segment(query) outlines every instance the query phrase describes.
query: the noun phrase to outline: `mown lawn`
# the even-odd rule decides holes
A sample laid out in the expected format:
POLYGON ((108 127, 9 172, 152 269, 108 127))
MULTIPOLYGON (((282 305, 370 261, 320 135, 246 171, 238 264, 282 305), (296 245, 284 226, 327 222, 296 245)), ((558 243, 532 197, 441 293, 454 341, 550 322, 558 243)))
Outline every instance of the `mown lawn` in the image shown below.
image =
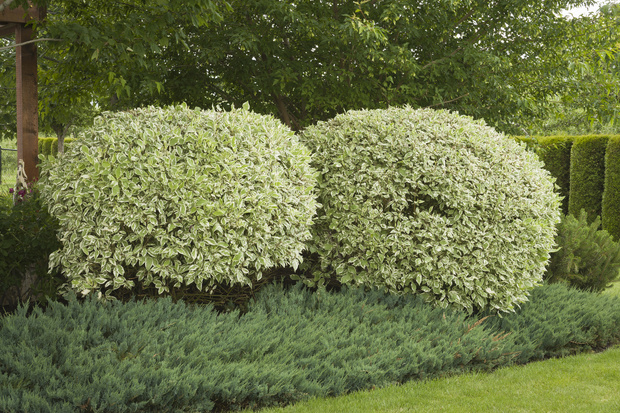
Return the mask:
POLYGON ((608 294, 620 297, 620 281, 617 281, 612 284, 614 285, 603 293, 608 294))

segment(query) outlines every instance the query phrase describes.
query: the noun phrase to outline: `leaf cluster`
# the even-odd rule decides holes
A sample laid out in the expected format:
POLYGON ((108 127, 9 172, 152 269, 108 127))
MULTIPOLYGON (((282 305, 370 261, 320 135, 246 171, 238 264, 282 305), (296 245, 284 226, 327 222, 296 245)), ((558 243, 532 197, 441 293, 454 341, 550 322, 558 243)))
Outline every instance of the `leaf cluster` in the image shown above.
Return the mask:
POLYGON ((12 287, 19 287, 22 280, 24 269, 32 268, 38 277, 37 284, 32 287, 29 296, 32 300, 42 299, 46 296, 54 297, 61 278, 57 271, 48 273, 48 258, 51 252, 59 248, 60 244, 56 237, 56 232, 58 228, 58 221, 48 213, 47 208, 40 197, 38 187, 34 187, 33 191, 17 204, 13 205, 12 196, 2 195, 8 202, 0 201, 0 296, 4 297, 12 287))
POLYGON ((542 4, 534 1, 498 2, 440 0, 430 4, 396 0, 375 2, 243 0, 231 2, 231 10, 224 14, 224 21, 216 31, 200 27, 193 29, 187 43, 200 57, 198 65, 194 55, 171 49, 169 60, 175 74, 164 81, 164 98, 177 100, 187 92, 185 79, 208 92, 194 98, 219 102, 251 101, 256 110, 277 113, 286 124, 297 130, 346 110, 386 108, 391 105, 409 104, 415 107, 439 107, 455 110, 479 118, 505 131, 519 129, 519 124, 545 112, 547 97, 560 91, 568 70, 562 53, 566 39, 576 35, 576 29, 558 11, 581 1, 559 1, 542 4), (193 74, 185 77, 176 75, 184 72, 193 74))
POLYGON ((304 264, 306 281, 321 283, 333 277, 345 284, 379 286, 388 290, 421 293, 430 301, 443 306, 452 304, 469 310, 487 308, 508 312, 517 304, 525 301, 529 290, 540 282, 554 241, 555 225, 559 218, 559 196, 553 192, 553 181, 535 154, 481 122, 446 111, 407 108, 369 111, 352 111, 306 129, 301 136, 303 141, 314 152, 313 163, 320 174, 318 189, 320 207, 309 243, 310 256, 304 264))
POLYGON ((29 315, 25 306, 0 320, 0 410, 5 411, 42 411, 61 412, 83 410, 107 412, 142 411, 212 411, 280 405, 312 397, 325 397, 412 380, 443 376, 466 371, 478 371, 611 345, 620 341, 620 299, 570 290, 560 285, 540 287, 534 290, 531 300, 519 310, 502 318, 490 314, 466 317, 463 312, 453 309, 443 310, 426 304, 418 297, 389 295, 381 292, 345 287, 340 292, 310 291, 299 284, 288 291, 274 284, 261 291, 247 313, 217 313, 210 307, 191 307, 168 298, 141 302, 99 302, 92 297, 82 302, 70 297, 68 304, 51 303, 44 311, 37 307, 29 315))
MULTIPOLYGON (((39 83, 39 113, 42 130, 55 132, 58 136, 65 135, 72 126, 81 127, 89 125, 101 109, 117 108, 130 108, 153 103, 153 99, 162 89, 162 80, 170 70, 162 61, 161 57, 170 45, 176 45, 188 52, 187 33, 190 27, 208 25, 222 20, 222 12, 230 6, 224 0, 192 0, 181 2, 166 0, 149 1, 131 0, 115 3, 103 0, 28 1, 16 0, 9 7, 29 7, 31 3, 47 9, 45 21, 34 23, 37 37, 55 40, 38 43, 39 83), (139 97, 149 97, 147 102, 138 102, 139 97)), ((0 55, 12 55, 12 65, 7 59, 6 68, 7 76, 0 79, 1 86, 5 86, 5 79, 14 89, 15 65, 14 50, 0 52, 0 55)), ((15 110, 6 111, 0 106, 0 118, 6 117, 11 131, 15 129, 15 110)), ((14 101, 14 92, 5 95, 14 101)), ((189 99, 183 99, 174 103, 181 103, 189 99)), ((5 71, 3 62, 0 70, 5 71)))
POLYGON ((546 134, 564 133, 573 134, 602 134, 617 133, 618 109, 618 98, 620 90, 618 79, 618 64, 620 57, 620 46, 617 41, 620 24, 620 5, 615 2, 608 2, 595 13, 571 20, 575 35, 566 38, 563 51, 567 70, 564 80, 564 87, 550 100, 551 108, 550 115, 536 129, 537 133, 546 134))
POLYGON ((195 26, 202 26, 222 19, 221 13, 227 6, 226 1, 198 0, 186 1, 181 5, 169 0, 149 2, 133 0, 116 3, 100 0, 84 2, 79 0, 66 0, 51 4, 48 13, 49 24, 44 24, 41 29, 49 37, 62 39, 61 44, 51 45, 62 60, 55 65, 55 72, 63 76, 71 74, 70 64, 79 64, 81 76, 71 80, 77 82, 78 90, 93 89, 98 92, 111 91, 119 98, 126 97, 143 89, 154 92, 162 87, 157 81, 166 67, 159 67, 157 56, 161 55, 170 44, 178 44, 186 48, 187 28, 195 26))

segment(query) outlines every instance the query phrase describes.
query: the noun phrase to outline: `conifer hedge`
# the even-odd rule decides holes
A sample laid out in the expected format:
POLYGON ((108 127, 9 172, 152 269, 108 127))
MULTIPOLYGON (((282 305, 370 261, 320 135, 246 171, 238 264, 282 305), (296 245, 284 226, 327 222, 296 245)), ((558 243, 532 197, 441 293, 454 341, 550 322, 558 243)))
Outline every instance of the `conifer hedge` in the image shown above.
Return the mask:
POLYGON ((570 191, 568 212, 574 216, 578 216, 582 208, 587 212, 589 221, 591 222, 602 213, 602 195, 604 190, 605 180, 605 152, 609 138, 608 136, 583 136, 575 139, 571 149, 570 172, 570 191))
POLYGON ((57 138, 51 138, 49 137, 45 138, 41 138, 41 136, 38 140, 38 153, 41 155, 50 155, 51 153, 52 141, 57 138))
POLYGON ((563 197, 561 206, 563 214, 567 214, 568 210, 570 190, 570 164, 571 150, 574 137, 566 136, 549 136, 547 137, 541 137, 537 138, 538 142, 537 152, 544 164, 546 170, 550 172, 552 176, 556 178, 556 183, 559 188, 559 194, 563 197))
MULTIPOLYGON (((53 137, 48 137, 46 138, 39 138, 38 143, 38 150, 39 154, 47 156, 51 155, 56 156, 58 153, 58 139, 53 137)), ((70 149, 74 140, 73 138, 65 138, 64 142, 65 144, 65 150, 70 149)))
POLYGON ((562 285, 543 286, 534 289, 528 302, 515 312, 500 317, 493 313, 465 317, 464 312, 451 309, 443 310, 424 303, 419 297, 390 295, 381 292, 345 287, 339 292, 311 291, 297 285, 288 290, 271 284, 260 292, 245 314, 234 312, 218 314, 209 306, 189 306, 181 302, 173 303, 169 298, 139 302, 99 302, 91 296, 82 302, 70 297, 68 304, 50 303, 44 311, 36 306, 30 315, 26 306, 0 320, 0 412, 60 412, 83 411, 110 412, 203 412, 280 405, 311 397, 333 396, 364 389, 466 371, 487 370, 506 365, 606 347, 620 342, 620 299, 572 290, 562 285))
POLYGON ((615 241, 620 241, 620 136, 609 138, 605 156, 605 189, 603 193, 602 204, 602 227, 613 237, 615 241))

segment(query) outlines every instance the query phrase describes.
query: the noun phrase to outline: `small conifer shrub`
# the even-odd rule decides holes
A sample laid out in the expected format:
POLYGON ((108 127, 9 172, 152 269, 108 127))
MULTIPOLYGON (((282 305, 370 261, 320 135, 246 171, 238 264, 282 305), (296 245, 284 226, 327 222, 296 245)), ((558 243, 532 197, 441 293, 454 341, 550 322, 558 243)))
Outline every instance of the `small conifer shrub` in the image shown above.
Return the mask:
POLYGON ((486 328, 492 331, 509 333, 513 342, 517 363, 523 363, 555 357, 560 357, 593 350, 599 351, 620 343, 620 298, 606 294, 597 294, 580 290, 561 283, 545 284, 533 289, 527 303, 523 304, 516 312, 502 317, 490 317, 486 328))
POLYGON ((230 112, 193 110, 183 105, 164 109, 152 107, 102 115, 79 138, 79 145, 59 158, 43 162, 42 193, 50 207, 50 213, 60 221, 59 237, 63 246, 49 257, 53 266, 61 266, 73 289, 86 294, 92 291, 109 292, 120 288, 155 287, 160 295, 172 287, 195 286, 200 290, 217 285, 250 285, 261 278, 267 269, 289 265, 295 267, 299 264, 316 208, 314 189, 316 181, 315 172, 310 166, 310 153, 284 125, 272 118, 237 109, 230 112))
POLYGON ((499 318, 496 313, 467 315, 459 309, 441 309, 425 303, 419 296, 396 295, 345 286, 338 292, 322 290, 314 292, 298 284, 288 289, 274 283, 261 290, 243 315, 238 312, 218 313, 210 306, 189 306, 183 301, 174 302, 168 297, 156 300, 100 302, 92 296, 80 301, 70 294, 66 305, 54 301, 45 308, 20 306, 15 313, 0 318, 0 412, 225 412, 284 405, 308 398, 333 396, 399 383, 476 371, 488 371, 504 366, 611 346, 620 343, 620 298, 574 290, 560 284, 539 286, 532 291, 529 301, 514 312, 499 318))
POLYGON ((583 290, 599 292, 607 288, 611 282, 618 278, 620 269, 620 244, 615 242, 607 231, 599 229, 601 221, 599 216, 589 225, 587 213, 582 209, 578 218, 571 215, 564 216, 558 226, 556 241, 559 249, 551 254, 551 258, 545 279, 550 282, 565 282, 572 286, 583 290))
POLYGON ((301 138, 314 153, 313 162, 320 175, 318 187, 320 208, 313 230, 313 237, 308 243, 311 254, 303 275, 308 283, 324 282, 334 275, 341 283, 383 287, 389 290, 421 293, 430 301, 443 306, 450 304, 470 310, 486 308, 509 312, 516 304, 526 301, 529 290, 540 282, 554 242, 555 225, 559 220, 559 197, 554 191, 553 179, 535 154, 481 122, 446 111, 406 109, 352 111, 306 129, 301 138))

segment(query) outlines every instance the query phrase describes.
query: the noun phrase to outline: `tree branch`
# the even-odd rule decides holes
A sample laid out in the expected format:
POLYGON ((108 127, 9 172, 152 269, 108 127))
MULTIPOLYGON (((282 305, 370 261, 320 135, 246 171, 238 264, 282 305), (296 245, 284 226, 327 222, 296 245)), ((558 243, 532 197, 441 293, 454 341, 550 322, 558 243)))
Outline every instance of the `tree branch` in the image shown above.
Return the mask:
MULTIPOLYGON (((448 55, 438 59, 432 61, 423 66, 421 70, 423 70, 431 66, 439 63, 456 55, 459 51, 463 50, 463 46, 460 46, 448 55)), ((465 42, 468 46, 473 44, 479 40, 485 33, 484 31, 482 34, 478 34, 472 38, 472 39, 465 42)))
POLYGON ((11 2, 12 4, 14 0, 5 0, 1 3, 0 4, 0 12, 3 12, 6 7, 7 9, 9 5, 10 7, 11 2))
POLYGON ((289 112, 286 104, 282 95, 279 95, 272 92, 272 96, 276 104, 276 106, 284 123, 292 130, 297 131, 301 129, 300 125, 296 118, 291 114, 289 112))
POLYGON ((54 62, 55 63, 60 63, 60 60, 53 58, 48 57, 44 55, 42 55, 38 58, 54 62))
POLYGON ((213 84, 208 84, 207 87, 216 93, 216 94, 221 96, 230 102, 234 102, 235 99, 229 94, 227 93, 221 88, 213 84))
POLYGON ((470 17, 472 16, 476 9, 473 6, 472 9, 459 19, 454 26, 452 30, 454 30, 459 27, 462 23, 470 17))
POLYGON ((421 68, 421 70, 425 70, 427 68, 431 66, 439 63, 455 55, 461 50, 463 49, 460 46, 447 56, 434 60, 428 63, 421 68))
POLYGON ((339 10, 337 2, 337 0, 333 0, 332 4, 332 8, 333 18, 336 20, 338 20, 339 10))
POLYGON ((438 103, 427 106, 424 108, 430 108, 443 105, 450 103, 451 103, 460 99, 468 96, 470 94, 468 93, 465 94, 451 100, 438 103))
POLYGON ((6 50, 33 43, 43 41, 63 41, 63 39, 47 38, 38 38, 40 39, 35 39, 20 43, 12 44, 8 46, 6 46, 0 47, 0 50, 6 50))
POLYGON ((288 111, 282 99, 282 95, 277 95, 274 93, 272 93, 272 96, 282 119, 286 125, 290 128, 292 128, 291 121, 290 117, 289 116, 288 111))

